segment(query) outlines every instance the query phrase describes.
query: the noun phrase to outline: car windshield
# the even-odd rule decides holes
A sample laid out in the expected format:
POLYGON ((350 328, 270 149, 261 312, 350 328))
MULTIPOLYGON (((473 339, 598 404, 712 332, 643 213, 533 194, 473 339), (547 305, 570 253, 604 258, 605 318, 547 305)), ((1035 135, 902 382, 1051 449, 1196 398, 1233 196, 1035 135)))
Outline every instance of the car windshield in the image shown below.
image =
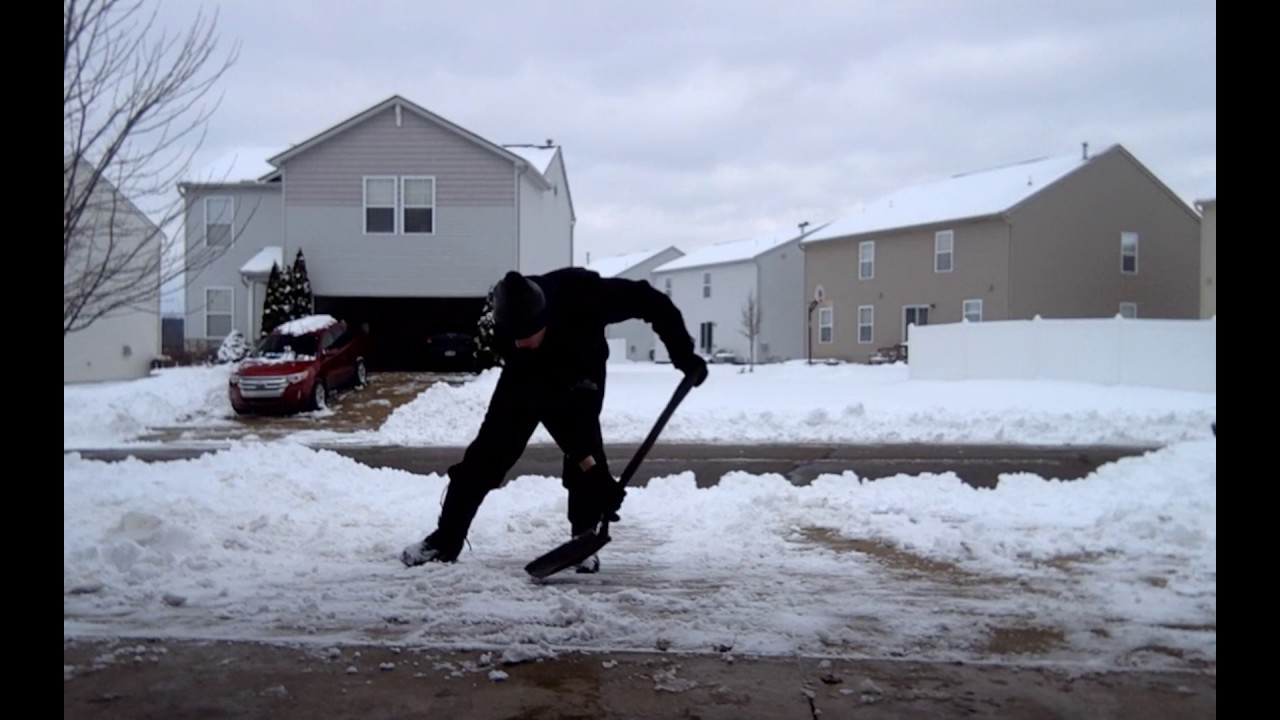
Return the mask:
POLYGON ((314 356, 317 351, 317 342, 314 335, 304 335, 298 336, 283 334, 271 334, 262 338, 255 347, 252 356, 256 357, 275 358, 290 355, 303 355, 314 356))

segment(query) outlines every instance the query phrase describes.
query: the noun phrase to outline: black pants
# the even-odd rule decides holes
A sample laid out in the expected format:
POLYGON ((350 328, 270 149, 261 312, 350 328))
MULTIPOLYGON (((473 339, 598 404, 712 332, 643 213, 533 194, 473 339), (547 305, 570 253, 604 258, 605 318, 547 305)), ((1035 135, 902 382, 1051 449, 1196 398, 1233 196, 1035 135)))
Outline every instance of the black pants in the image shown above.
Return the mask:
POLYGON ((578 464, 589 455, 608 473, 599 421, 604 393, 604 377, 582 381, 569 388, 550 386, 537 376, 504 370, 495 389, 480 430, 465 452, 462 461, 449 468, 449 482, 434 541, 445 548, 461 548, 473 519, 488 492, 499 487, 522 454, 539 423, 545 427, 564 454, 562 482, 568 493, 568 518, 574 535, 593 529, 600 519, 601 511, 589 479, 578 464))

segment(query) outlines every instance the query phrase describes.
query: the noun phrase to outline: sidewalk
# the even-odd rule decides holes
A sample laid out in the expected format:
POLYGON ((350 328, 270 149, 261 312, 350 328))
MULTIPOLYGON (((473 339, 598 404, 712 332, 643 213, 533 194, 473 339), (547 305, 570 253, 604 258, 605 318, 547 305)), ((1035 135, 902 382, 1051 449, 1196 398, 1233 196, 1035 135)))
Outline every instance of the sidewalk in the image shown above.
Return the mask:
POLYGON ((73 720, 236 718, 349 718, 363 720, 430 717, 463 720, 581 718, 699 718, 706 720, 753 718, 1002 718, 1033 720, 1156 717, 1166 720, 1216 718, 1216 668, 1205 673, 1087 672, 1003 665, 941 664, 875 660, 756 659, 729 654, 690 656, 650 653, 563 654, 555 659, 495 666, 493 654, 380 647, 292 647, 243 642, 64 641, 64 719, 73 720))

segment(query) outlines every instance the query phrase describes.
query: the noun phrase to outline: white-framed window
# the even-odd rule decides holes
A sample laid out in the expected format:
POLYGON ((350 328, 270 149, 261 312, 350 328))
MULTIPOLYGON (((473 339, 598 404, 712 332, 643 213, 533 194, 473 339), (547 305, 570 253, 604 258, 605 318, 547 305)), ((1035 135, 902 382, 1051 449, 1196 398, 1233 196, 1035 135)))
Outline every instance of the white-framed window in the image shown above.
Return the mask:
POLYGON ((668 277, 664 279, 664 291, 669 298, 672 294, 672 278, 668 277))
POLYGON ((234 206, 234 198, 222 196, 211 196, 204 199, 205 232, 205 247, 224 246, 231 246, 233 238, 234 206))
POLYGON ((908 305, 903 307, 903 318, 902 341, 909 342, 909 328, 913 325, 927 325, 929 318, 929 305, 908 305))
POLYGON ((818 339, 820 344, 831 344, 834 340, 834 308, 829 306, 819 308, 818 313, 818 317, 819 335, 818 339))
POLYGON ((234 291, 233 287, 217 286, 206 286, 205 291, 205 305, 204 309, 205 323, 205 337, 210 339, 225 338, 233 328, 232 320, 234 311, 234 291))
POLYGON ((1122 274, 1137 274, 1138 270, 1138 260, 1139 238, 1138 233, 1134 232, 1121 232, 1121 270, 1122 274))
POLYGON ((983 317, 983 301, 980 299, 963 300, 962 309, 962 316, 964 321, 971 322, 981 322, 983 317))
POLYGON ((364 234, 395 234, 397 230, 396 224, 397 190, 397 178, 393 176, 371 176, 363 178, 364 234))
POLYGON ((423 176, 407 176, 400 179, 400 226, 404 234, 434 234, 435 177, 423 176))
POLYGON ((862 280, 874 278, 875 249, 875 241, 864 241, 859 243, 859 263, 858 278, 862 280))
POLYGON ((954 263, 954 231, 949 230, 935 232, 935 273, 941 273, 952 272, 954 263))
POLYGON ((712 295, 711 278, 711 273, 703 273, 703 279, 702 296, 709 299, 712 295))
POLYGON ((714 322, 702 322, 700 325, 700 339, 699 346, 704 352, 709 353, 713 352, 715 348, 714 343, 714 322))
POLYGON ((870 305, 863 305, 858 307, 858 343, 863 344, 868 344, 873 342, 874 338, 874 306, 870 305))
POLYGON ((1119 305, 1119 315, 1123 318, 1133 319, 1138 317, 1138 312, 1137 303, 1133 302, 1121 302, 1119 305))

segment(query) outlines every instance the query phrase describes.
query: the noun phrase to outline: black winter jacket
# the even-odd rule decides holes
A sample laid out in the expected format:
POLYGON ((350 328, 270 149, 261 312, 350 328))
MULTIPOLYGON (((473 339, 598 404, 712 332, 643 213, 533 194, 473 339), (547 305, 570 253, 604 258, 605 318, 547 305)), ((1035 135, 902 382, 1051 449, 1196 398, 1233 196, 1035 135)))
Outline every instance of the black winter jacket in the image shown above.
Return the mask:
POLYGON ((605 326, 633 319, 639 319, 648 322, 675 360, 694 352, 693 340, 686 329, 682 315, 670 298, 646 282, 617 278, 602 278, 598 273, 583 268, 569 267, 534 276, 526 276, 542 288, 547 300, 547 331, 541 347, 533 350, 519 350, 510 342, 500 342, 495 349, 504 357, 504 371, 518 372, 533 382, 544 383, 551 388, 566 388, 584 379, 603 384, 609 350, 605 335, 605 326))

